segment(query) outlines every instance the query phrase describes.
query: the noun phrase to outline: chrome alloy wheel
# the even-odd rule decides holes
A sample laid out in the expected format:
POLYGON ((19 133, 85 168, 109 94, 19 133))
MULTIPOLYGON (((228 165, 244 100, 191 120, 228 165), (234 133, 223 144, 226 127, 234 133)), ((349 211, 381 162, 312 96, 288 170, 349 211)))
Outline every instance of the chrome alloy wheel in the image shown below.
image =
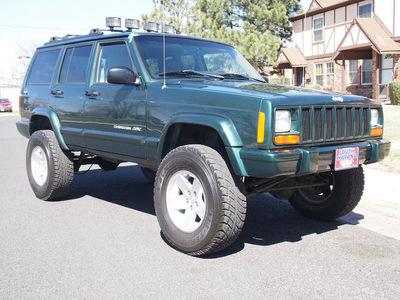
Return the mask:
POLYGON ((45 183, 48 177, 48 164, 46 155, 45 151, 42 147, 38 146, 37 146, 32 150, 31 157, 31 165, 32 175, 34 180, 39 186, 43 186, 45 183))
POLYGON ((167 210, 170 218, 176 227, 185 232, 191 233, 200 227, 205 217, 206 211, 206 201, 203 186, 197 177, 189 171, 181 170, 172 175, 168 183, 166 194, 166 198, 167 210))

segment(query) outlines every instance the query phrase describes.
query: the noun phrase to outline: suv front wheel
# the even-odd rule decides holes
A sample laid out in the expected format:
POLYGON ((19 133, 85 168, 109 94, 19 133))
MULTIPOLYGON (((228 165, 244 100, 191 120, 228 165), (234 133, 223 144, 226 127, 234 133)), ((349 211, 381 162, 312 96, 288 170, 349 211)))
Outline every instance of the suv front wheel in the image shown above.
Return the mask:
POLYGON ((319 175, 327 184, 323 186, 318 186, 303 188, 295 191, 289 201, 293 208, 302 215, 319 220, 333 220, 345 215, 354 209, 360 200, 363 193, 364 183, 364 176, 363 169, 360 165, 358 168, 334 172, 322 173, 319 175))
POLYGON ((246 211, 246 198, 237 187, 226 163, 218 152, 211 148, 201 145, 188 145, 179 147, 171 151, 163 160, 158 170, 154 190, 155 210, 162 231, 166 239, 177 249, 190 255, 196 256, 208 254, 224 249, 233 243, 240 233, 244 223, 246 211))
POLYGON ((30 138, 27 148, 26 163, 29 182, 35 194, 39 199, 46 200, 52 200, 64 197, 68 194, 72 185, 74 170, 73 163, 69 152, 65 152, 61 149, 53 131, 49 130, 41 130, 33 133, 30 138))

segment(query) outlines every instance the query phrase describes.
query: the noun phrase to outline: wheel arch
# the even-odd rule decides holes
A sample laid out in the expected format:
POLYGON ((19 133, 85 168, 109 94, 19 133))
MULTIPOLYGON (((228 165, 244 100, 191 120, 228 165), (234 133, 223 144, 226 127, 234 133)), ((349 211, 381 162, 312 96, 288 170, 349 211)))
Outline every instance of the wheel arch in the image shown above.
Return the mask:
POLYGON ((58 116, 54 110, 50 108, 35 108, 32 113, 30 118, 29 125, 29 135, 32 135, 35 131, 48 129, 53 131, 62 150, 69 150, 61 133, 61 124, 60 120, 58 116))
POLYGON ((182 138, 183 135, 188 134, 189 131, 194 129, 198 132, 211 132, 215 133, 224 147, 240 147, 244 145, 234 125, 230 119, 221 115, 211 114, 199 114, 183 113, 181 114, 177 114, 171 117, 166 126, 160 139, 160 145, 158 155, 160 161, 172 149, 191 142, 182 138))

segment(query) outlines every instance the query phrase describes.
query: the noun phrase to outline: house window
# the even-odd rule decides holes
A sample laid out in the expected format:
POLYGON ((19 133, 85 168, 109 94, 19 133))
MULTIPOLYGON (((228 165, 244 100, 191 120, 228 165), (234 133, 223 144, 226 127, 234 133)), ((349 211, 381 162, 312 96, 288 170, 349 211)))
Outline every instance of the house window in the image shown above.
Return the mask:
POLYGON ((364 59, 362 63, 362 84, 372 84, 372 59, 364 59))
POLYGON ((362 18, 371 18, 372 16, 372 2, 360 5, 359 4, 358 11, 358 16, 362 18))
POLYGON ((314 42, 318 42, 323 41, 323 35, 324 17, 322 16, 313 19, 313 28, 314 42))
POLYGON ((349 63, 349 84, 353 85, 357 85, 358 83, 358 60, 350 60, 349 63))
POLYGON ((332 87, 334 84, 334 62, 327 62, 326 65, 326 86, 332 87))
POLYGON ((323 84, 323 65, 322 63, 319 63, 315 64, 315 83, 321 86, 322 88, 323 84))

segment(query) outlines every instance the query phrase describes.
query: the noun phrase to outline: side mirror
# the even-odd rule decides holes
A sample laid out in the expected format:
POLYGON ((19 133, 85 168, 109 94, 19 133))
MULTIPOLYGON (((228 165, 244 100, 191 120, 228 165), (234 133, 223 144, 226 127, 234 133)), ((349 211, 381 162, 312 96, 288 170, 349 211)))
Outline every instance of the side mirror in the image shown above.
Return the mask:
POLYGON ((110 83, 115 84, 132 85, 139 86, 141 83, 139 77, 130 69, 126 67, 113 67, 108 70, 107 75, 107 82, 110 83))

